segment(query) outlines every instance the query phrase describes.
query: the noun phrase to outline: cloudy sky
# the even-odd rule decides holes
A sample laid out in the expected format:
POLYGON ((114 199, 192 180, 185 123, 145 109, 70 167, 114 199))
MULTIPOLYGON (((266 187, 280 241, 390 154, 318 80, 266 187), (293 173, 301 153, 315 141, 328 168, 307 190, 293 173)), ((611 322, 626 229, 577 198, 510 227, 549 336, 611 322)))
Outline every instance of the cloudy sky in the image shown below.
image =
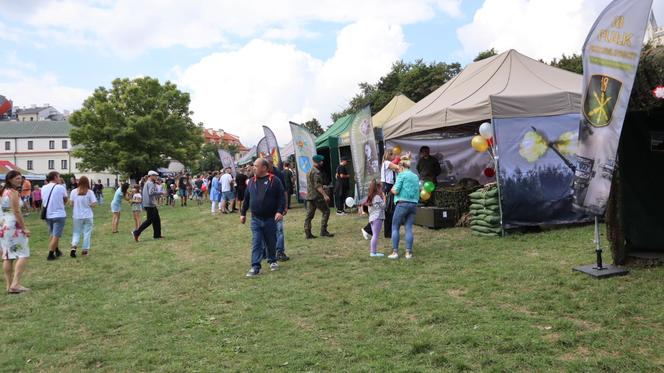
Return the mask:
MULTIPOLYGON (((303 122, 315 116, 325 126, 330 124, 330 113, 341 110, 356 92, 359 81, 375 82, 397 59, 469 63, 478 52, 493 47, 500 51, 512 48, 535 58, 549 59, 579 51, 592 22, 608 0, 227 0, 0 0, 0 92, 19 106, 48 103, 61 110, 75 110, 96 87, 107 86, 116 77, 150 76, 172 81, 191 94, 195 121, 239 135, 247 146, 253 144, 262 136, 261 124, 272 127, 281 141, 289 141, 288 120, 303 122)), ((654 0, 656 18, 664 24, 664 0, 654 0)))

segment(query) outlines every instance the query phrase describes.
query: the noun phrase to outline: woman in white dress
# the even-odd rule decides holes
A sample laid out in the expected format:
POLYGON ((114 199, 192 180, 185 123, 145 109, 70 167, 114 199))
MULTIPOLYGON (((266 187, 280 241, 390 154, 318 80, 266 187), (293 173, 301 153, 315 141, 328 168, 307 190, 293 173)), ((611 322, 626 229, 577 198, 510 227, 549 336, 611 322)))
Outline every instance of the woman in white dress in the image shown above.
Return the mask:
POLYGON ((16 294, 31 290, 22 286, 20 282, 22 274, 24 273, 30 253, 28 243, 28 239, 30 232, 25 225, 21 211, 23 202, 20 197, 18 190, 22 187, 21 174, 17 171, 13 170, 8 172, 5 179, 6 183, 4 187, 0 188, 0 204, 2 211, 2 217, 0 217, 0 247, 2 250, 3 268, 6 284, 6 289, 9 294, 16 294))

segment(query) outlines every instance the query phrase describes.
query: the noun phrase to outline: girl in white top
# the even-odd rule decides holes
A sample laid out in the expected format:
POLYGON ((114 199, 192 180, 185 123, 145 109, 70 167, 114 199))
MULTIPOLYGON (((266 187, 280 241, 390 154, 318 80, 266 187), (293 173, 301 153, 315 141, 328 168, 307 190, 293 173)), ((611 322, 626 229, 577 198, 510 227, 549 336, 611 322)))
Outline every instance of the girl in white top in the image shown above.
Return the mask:
POLYGON ((86 176, 82 176, 79 181, 78 187, 70 192, 70 202, 73 207, 73 230, 70 255, 72 258, 76 258, 76 253, 81 234, 83 235, 83 246, 82 255, 87 256, 90 249, 90 244, 93 225, 93 214, 92 207, 96 206, 97 200, 92 190, 90 190, 90 184, 89 180, 86 176))
POLYGON ((370 247, 370 257, 382 257, 385 255, 376 251, 377 249, 379 234, 385 218, 385 195, 383 192, 381 183, 374 179, 371 182, 368 189, 368 194, 367 203, 369 206, 369 222, 372 228, 372 235, 370 247))
POLYGON ((135 185, 133 188, 133 193, 131 199, 131 208, 135 224, 134 230, 138 230, 141 224, 142 201, 142 195, 139 190, 139 186, 135 185))

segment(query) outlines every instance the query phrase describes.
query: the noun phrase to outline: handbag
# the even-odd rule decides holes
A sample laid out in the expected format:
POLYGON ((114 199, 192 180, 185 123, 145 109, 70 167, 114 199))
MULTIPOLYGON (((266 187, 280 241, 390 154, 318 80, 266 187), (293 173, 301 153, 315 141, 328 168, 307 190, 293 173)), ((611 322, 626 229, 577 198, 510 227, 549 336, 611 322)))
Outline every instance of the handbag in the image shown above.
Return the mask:
POLYGON ((40 217, 42 220, 46 220, 47 212, 47 207, 50 201, 50 199, 54 190, 55 186, 54 184, 54 186, 51 190, 45 206, 42 209, 40 217))

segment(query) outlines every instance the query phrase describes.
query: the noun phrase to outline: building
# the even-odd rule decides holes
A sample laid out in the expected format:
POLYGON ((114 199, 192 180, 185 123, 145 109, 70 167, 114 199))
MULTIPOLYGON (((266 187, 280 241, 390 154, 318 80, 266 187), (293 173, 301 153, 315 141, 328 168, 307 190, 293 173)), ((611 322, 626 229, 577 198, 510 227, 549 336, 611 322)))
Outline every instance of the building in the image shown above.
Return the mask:
POLYGON ((57 171, 61 173, 71 173, 77 176, 87 176, 93 180, 101 180, 105 186, 115 186, 117 175, 109 173, 82 172, 78 169, 80 160, 72 156, 72 147, 69 135, 72 125, 65 121, 27 121, 0 121, 0 160, 8 160, 18 167, 33 173, 44 174, 53 171, 57 171))
POLYGON ((58 120, 64 120, 64 116, 56 109, 48 104, 44 104, 44 105, 40 107, 34 106, 30 108, 16 108, 16 120, 21 121, 31 121, 39 122, 37 121, 58 120))
POLYGON ((224 131, 224 130, 207 129, 203 129, 204 143, 211 143, 220 144, 224 143, 236 145, 238 146, 238 153, 235 154, 236 161, 238 160, 250 150, 241 143, 239 136, 234 135, 224 131))

